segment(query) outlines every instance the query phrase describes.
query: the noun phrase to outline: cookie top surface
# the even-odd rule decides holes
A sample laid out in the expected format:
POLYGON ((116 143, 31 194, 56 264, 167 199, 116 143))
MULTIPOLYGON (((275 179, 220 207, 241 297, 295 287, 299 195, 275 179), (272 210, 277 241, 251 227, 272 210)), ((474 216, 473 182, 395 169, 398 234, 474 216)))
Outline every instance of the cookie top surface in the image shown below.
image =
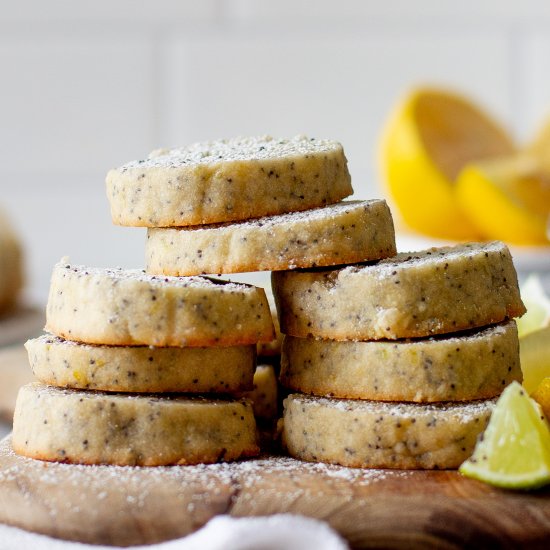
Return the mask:
POLYGON ((332 140, 311 138, 304 136, 297 136, 293 138, 274 138, 270 136, 262 136, 258 137, 244 137, 195 143, 186 147, 170 149, 161 149, 152 152, 147 159, 131 161, 117 169, 122 172, 135 168, 143 169, 152 168, 173 168, 194 165, 214 165, 224 163, 248 161, 261 161, 297 157, 301 157, 312 154, 320 154, 328 152, 342 150, 341 144, 332 140))
POLYGON ((425 250, 417 252, 401 252, 392 257, 380 261, 373 265, 363 266, 350 266, 344 269, 350 273, 358 273, 362 271, 376 272, 377 276, 381 279, 383 279, 390 275, 395 275, 394 270, 401 271, 409 271, 414 268, 431 267, 441 264, 443 268, 448 261, 461 261, 484 255, 487 256, 494 253, 509 255, 509 251, 504 243, 500 241, 493 241, 486 243, 466 243, 461 245, 457 245, 441 247, 435 247, 425 250))
POLYGON ((413 403, 399 402, 385 402, 368 400, 344 399, 310 396, 299 394, 292 394, 288 397, 293 401, 300 403, 306 406, 317 406, 342 411, 351 411, 375 413, 386 415, 405 417, 414 417, 427 414, 436 415, 448 413, 462 415, 467 419, 474 415, 481 414, 494 407, 496 399, 479 400, 464 402, 413 403))
POLYGON ((114 268, 105 268, 89 267, 82 265, 76 265, 69 263, 67 258, 64 258, 54 266, 54 272, 63 272, 63 270, 67 270, 71 271, 79 277, 100 277, 106 279, 110 279, 115 285, 119 282, 124 281, 132 281, 145 283, 155 288, 163 287, 209 289, 219 289, 222 287, 229 292, 234 291, 244 292, 251 291, 257 291, 256 287, 243 283, 236 283, 211 277, 199 276, 184 277, 148 275, 145 270, 114 268))
MULTIPOLYGON (((310 221, 330 220, 338 215, 355 211, 358 211, 385 204, 385 201, 378 199, 373 199, 365 201, 355 200, 344 201, 334 204, 326 206, 313 208, 308 210, 268 216, 242 221, 229 222, 199 226, 193 226, 185 228, 163 228, 160 230, 183 231, 191 231, 195 233, 208 232, 217 229, 252 229, 262 227, 268 228, 280 226, 284 224, 304 224, 310 221)), ((153 233, 156 229, 151 230, 153 233)))

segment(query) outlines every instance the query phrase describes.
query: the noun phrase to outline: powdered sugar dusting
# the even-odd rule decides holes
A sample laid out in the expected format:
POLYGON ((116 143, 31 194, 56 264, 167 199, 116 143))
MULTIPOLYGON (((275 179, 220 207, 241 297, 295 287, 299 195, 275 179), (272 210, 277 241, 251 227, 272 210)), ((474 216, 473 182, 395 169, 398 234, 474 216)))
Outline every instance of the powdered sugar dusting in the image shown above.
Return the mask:
POLYGON ((355 211, 368 210, 386 203, 385 201, 378 199, 364 201, 344 201, 331 205, 303 211, 292 212, 285 214, 264 217, 241 222, 231 222, 201 226, 193 226, 186 228, 163 228, 158 230, 163 231, 191 231, 199 233, 203 231, 241 229, 279 226, 282 224, 303 224, 307 222, 326 219, 328 220, 355 211))
POLYGON ((240 399, 227 395, 221 394, 199 395, 195 394, 167 393, 158 394, 154 393, 116 393, 95 390, 93 391, 51 386, 37 382, 33 382, 23 387, 33 392, 37 399, 43 396, 48 396, 58 399, 68 398, 76 401, 70 406, 74 408, 78 407, 78 403, 90 401, 102 401, 108 405, 115 403, 122 405, 129 402, 134 402, 138 404, 146 403, 150 405, 181 406, 185 407, 207 405, 214 407, 226 407, 233 403, 245 403, 246 399, 240 399))
POLYGON ((81 265, 73 265, 69 263, 67 258, 63 258, 54 266, 54 272, 59 271, 62 275, 64 270, 70 271, 78 276, 95 277, 106 279, 110 279, 115 283, 119 281, 126 280, 137 281, 147 283, 153 288, 164 287, 217 289, 231 291, 247 292, 256 291, 256 287, 242 283, 237 283, 209 277, 201 276, 182 277, 149 275, 143 270, 115 268, 102 268, 88 267, 81 265))
POLYGON ((171 149, 164 149, 153 151, 148 159, 133 161, 128 163, 119 168, 120 173, 135 168, 143 169, 152 168, 171 168, 192 165, 211 165, 239 161, 286 159, 307 155, 322 154, 341 151, 342 147, 338 142, 331 140, 310 138, 302 135, 291 138, 278 139, 270 136, 248 137, 241 137, 230 139, 195 143, 186 147, 171 149))
POLYGON ((440 418, 447 415, 467 421, 491 411, 495 406, 497 399, 493 399, 461 402, 442 402, 425 404, 398 402, 390 402, 316 397, 300 394, 292 394, 287 398, 301 403, 305 406, 318 407, 325 407, 342 411, 356 411, 374 414, 398 416, 404 418, 420 418, 424 416, 436 415, 440 418))
POLYGON ((433 248, 417 252, 402 252, 390 258, 383 259, 375 264, 368 266, 351 266, 345 269, 353 272, 364 269, 374 271, 378 277, 382 278, 386 277, 395 270, 408 270, 416 265, 433 264, 434 266, 441 265, 450 262, 463 261, 469 258, 480 257, 491 254, 500 254, 509 253, 505 244, 499 241, 494 241, 487 243, 467 243, 454 246, 450 246, 433 248))
POLYGON ((130 494, 135 495, 135 491, 142 495, 137 501, 141 503, 157 484, 195 484, 207 491, 220 494, 224 485, 232 485, 237 492, 244 487, 255 487, 266 477, 279 476, 283 478, 291 478, 309 476, 322 478, 322 482, 333 483, 344 482, 365 485, 382 481, 390 477, 407 478, 409 471, 374 469, 348 468, 330 464, 305 462, 286 456, 270 456, 230 463, 204 464, 185 466, 141 467, 132 466, 86 465, 44 462, 15 454, 11 447, 11 437, 7 436, 0 444, 0 462, 5 463, 7 458, 12 466, 0 468, 0 484, 6 481, 17 480, 20 476, 39 471, 38 482, 47 485, 57 485, 61 483, 80 489, 85 493, 90 488, 94 488, 93 498, 102 501, 116 487, 126 487, 130 494))

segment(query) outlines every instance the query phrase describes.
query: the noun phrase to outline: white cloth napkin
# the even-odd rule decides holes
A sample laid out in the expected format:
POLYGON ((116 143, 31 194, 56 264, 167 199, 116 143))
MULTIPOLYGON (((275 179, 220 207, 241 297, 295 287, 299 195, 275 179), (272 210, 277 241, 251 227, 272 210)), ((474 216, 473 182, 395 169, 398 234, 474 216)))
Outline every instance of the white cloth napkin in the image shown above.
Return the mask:
MULTIPOLYGON (((134 549, 161 550, 300 550, 312 548, 316 550, 344 550, 348 548, 346 543, 327 523, 302 516, 287 514, 281 514, 265 517, 236 518, 229 516, 216 516, 198 531, 186 537, 153 545, 130 547, 134 549)), ((112 550, 119 547, 98 546, 59 540, 0 524, 0 550, 112 550)))

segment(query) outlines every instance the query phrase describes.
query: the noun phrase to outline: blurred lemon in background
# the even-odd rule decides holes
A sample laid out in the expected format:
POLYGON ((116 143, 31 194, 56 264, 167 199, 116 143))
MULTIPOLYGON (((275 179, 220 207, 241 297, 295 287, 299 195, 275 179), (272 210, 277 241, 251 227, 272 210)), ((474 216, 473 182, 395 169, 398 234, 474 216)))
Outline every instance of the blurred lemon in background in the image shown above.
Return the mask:
POLYGON ((522 153, 517 155, 470 163, 465 166, 458 176, 455 188, 456 200, 464 212, 485 238, 503 240, 511 244, 528 245, 548 244, 547 222, 550 211, 550 174, 546 174, 535 157, 522 153))
POLYGON ((548 222, 550 211, 550 119, 541 129, 532 143, 522 150, 517 150, 511 138, 501 126, 469 100, 453 92, 421 87, 407 95, 390 116, 382 137, 381 163, 387 190, 403 220, 409 228, 433 237, 457 240, 500 240, 519 245, 545 245, 550 244, 548 222))
POLYGON ((448 91, 426 88, 420 88, 407 95, 391 115, 383 133, 381 156, 382 168, 388 191, 404 221, 410 228, 434 237, 462 240, 478 239, 484 235, 462 209, 456 198, 454 187, 456 178, 466 164, 473 161, 514 154, 516 149, 510 137, 501 127, 480 109, 463 97, 448 91))

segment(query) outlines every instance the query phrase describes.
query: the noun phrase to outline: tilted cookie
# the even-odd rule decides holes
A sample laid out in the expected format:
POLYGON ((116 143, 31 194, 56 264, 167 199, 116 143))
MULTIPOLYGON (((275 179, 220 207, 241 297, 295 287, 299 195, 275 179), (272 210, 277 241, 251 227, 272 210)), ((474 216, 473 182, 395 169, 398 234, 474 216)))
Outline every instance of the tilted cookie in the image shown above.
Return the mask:
POLYGON ((272 340, 274 334, 269 307, 264 290, 260 288, 202 277, 179 278, 173 277, 156 277, 137 270, 103 269, 74 266, 62 261, 54 266, 46 314, 46 330, 64 338, 88 343, 114 345, 139 345, 195 347, 243 345, 272 340))
POLYGON ((113 346, 82 344, 50 335, 44 335, 26 342, 31 369, 36 378, 43 383, 55 386, 82 389, 121 392, 180 392, 203 393, 229 393, 252 389, 255 363, 255 345, 241 346, 197 348, 134 346, 113 346))
POLYGON ((253 389, 249 391, 239 394, 239 396, 244 397, 251 401, 253 405, 254 414, 257 419, 267 421, 272 421, 277 419, 278 405, 278 388, 277 377, 273 365, 257 365, 253 379, 253 389))
POLYGON ((61 389, 35 383, 23 386, 18 395, 14 417, 12 444, 16 453, 36 459, 71 463, 155 466, 165 465, 207 463, 232 460, 257 454, 256 428, 251 404, 245 401, 182 397, 141 396, 61 389))
POLYGON ((0 210, 0 312, 10 309, 16 302, 19 292, 23 285, 23 257, 21 246, 6 216, 0 210))
POLYGON ((279 357, 281 353, 281 347, 283 336, 281 332, 276 309, 274 306, 271 306, 271 314, 275 332, 275 336, 273 340, 269 342, 262 342, 257 344, 257 356, 265 362, 269 362, 276 361, 279 365, 279 357))
POLYGON ((147 160, 133 161, 108 173, 106 182, 113 223, 121 225, 154 227, 195 225, 240 220, 313 208, 337 202, 353 192, 346 159, 341 145, 336 141, 315 139, 301 136, 290 139, 280 139, 265 136, 198 143, 183 148, 153 152, 147 160))
POLYGON ((474 401, 463 403, 416 404, 412 403, 395 403, 314 397, 292 393, 285 401, 283 428, 283 441, 290 455, 303 460, 325 462, 351 467, 412 469, 439 469, 456 468, 472 454, 478 436, 485 429, 496 400, 474 401))
POLYGON ((506 385, 515 380, 521 381, 522 377, 519 360, 519 345, 515 322, 511 320, 502 324, 451 336, 440 336, 414 340, 357 342, 324 340, 286 336, 283 342, 280 380, 283 385, 292 390, 321 396, 388 401, 430 402, 479 400, 498 396, 506 385))
POLYGON ((243 222, 193 228, 153 228, 148 230, 146 253, 147 272, 152 274, 193 275, 208 273, 227 273, 281 270, 343 264, 385 258, 395 254, 395 238, 392 217, 386 202, 382 200, 365 201, 347 201, 317 209, 274 216, 243 222))
POLYGON ((283 333, 299 337, 312 336, 337 340, 350 340, 393 339, 427 336, 458 331, 500 322, 505 319, 521 315, 526 311, 520 297, 515 269, 509 251, 503 243, 496 241, 487 244, 472 243, 448 247, 434 248, 420 252, 402 253, 374 264, 351 266, 337 269, 288 272, 276 272, 272 274, 272 285, 283 333))

